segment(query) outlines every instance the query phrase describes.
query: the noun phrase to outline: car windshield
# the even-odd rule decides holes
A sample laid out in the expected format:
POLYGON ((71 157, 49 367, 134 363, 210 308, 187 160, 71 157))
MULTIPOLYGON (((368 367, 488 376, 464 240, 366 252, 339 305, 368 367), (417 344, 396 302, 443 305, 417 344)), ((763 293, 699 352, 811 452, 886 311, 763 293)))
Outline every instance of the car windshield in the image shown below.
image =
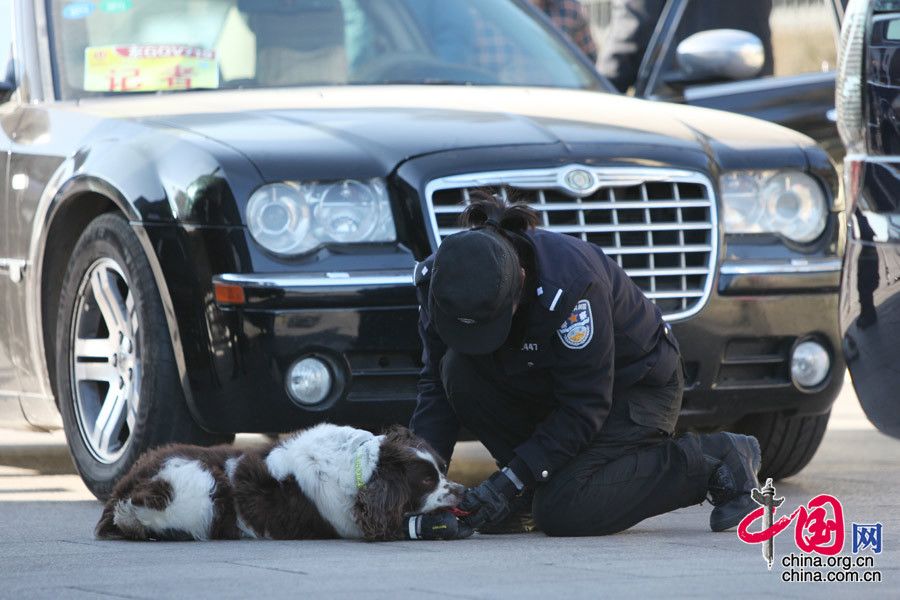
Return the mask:
POLYGON ((598 88, 601 80, 523 3, 510 0, 48 0, 57 92, 64 99, 100 95, 212 89, 337 85, 448 84, 598 88))

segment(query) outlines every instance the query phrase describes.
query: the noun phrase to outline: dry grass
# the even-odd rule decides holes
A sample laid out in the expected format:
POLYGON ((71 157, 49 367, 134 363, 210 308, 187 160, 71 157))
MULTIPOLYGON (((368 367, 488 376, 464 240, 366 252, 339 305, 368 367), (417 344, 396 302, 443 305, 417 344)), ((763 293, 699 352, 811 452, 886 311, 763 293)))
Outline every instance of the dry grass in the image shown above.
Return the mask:
POLYGON ((775 12, 770 20, 776 75, 789 75, 833 70, 836 66, 836 48, 835 29, 828 15, 807 10, 787 10, 775 12))

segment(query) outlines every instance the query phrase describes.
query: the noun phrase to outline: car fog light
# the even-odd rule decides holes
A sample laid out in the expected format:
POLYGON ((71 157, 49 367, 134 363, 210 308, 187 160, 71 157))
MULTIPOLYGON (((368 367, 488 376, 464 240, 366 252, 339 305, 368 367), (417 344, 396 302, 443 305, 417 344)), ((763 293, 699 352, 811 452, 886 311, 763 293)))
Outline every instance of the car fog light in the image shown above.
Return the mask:
POLYGON ((325 400, 331 391, 333 378, 330 370, 326 363, 317 358, 308 357, 296 361, 289 370, 287 378, 287 390, 294 401, 303 406, 310 406, 318 404, 325 400))
POLYGON ((791 357, 791 377, 795 385, 802 388, 814 388, 823 382, 828 374, 830 366, 830 358, 826 349, 819 343, 812 341, 804 341, 796 346, 791 357))

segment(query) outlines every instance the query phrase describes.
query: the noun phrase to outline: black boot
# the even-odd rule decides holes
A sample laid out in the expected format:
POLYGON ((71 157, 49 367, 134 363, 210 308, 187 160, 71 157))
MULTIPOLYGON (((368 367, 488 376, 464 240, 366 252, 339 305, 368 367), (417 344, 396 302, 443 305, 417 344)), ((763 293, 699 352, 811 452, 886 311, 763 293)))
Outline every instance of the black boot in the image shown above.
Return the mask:
POLYGON ((511 502, 511 511, 509 515, 499 523, 491 525, 485 525, 476 529, 479 533, 488 535, 495 534, 509 534, 528 533, 538 530, 533 518, 532 507, 533 499, 534 495, 533 491, 527 490, 515 498, 511 502))
POLYGON ((708 500, 715 506, 710 516, 710 528, 717 533, 737 526, 744 517, 758 507, 751 497, 751 491, 760 486, 757 476, 761 460, 761 453, 758 441, 755 437, 725 432, 701 435, 701 447, 705 458, 713 468, 708 485, 708 500))

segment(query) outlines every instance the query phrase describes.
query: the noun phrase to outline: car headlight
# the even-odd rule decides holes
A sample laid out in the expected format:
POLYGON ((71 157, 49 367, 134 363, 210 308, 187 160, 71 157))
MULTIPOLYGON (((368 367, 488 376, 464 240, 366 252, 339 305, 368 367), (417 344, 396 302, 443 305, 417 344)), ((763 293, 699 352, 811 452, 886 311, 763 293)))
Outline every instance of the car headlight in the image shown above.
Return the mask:
POLYGON ((346 180, 326 183, 318 182, 305 183, 285 182, 264 185, 254 192, 249 200, 246 211, 247 225, 253 238, 267 250, 280 255, 298 255, 328 243, 347 244, 396 241, 396 231, 385 183, 380 178, 367 181, 346 180))
POLYGON ((775 233, 799 243, 811 242, 820 236, 825 229, 828 210, 826 198, 819 184, 807 174, 797 171, 769 171, 751 172, 729 172, 721 177, 720 184, 726 233, 775 233))

